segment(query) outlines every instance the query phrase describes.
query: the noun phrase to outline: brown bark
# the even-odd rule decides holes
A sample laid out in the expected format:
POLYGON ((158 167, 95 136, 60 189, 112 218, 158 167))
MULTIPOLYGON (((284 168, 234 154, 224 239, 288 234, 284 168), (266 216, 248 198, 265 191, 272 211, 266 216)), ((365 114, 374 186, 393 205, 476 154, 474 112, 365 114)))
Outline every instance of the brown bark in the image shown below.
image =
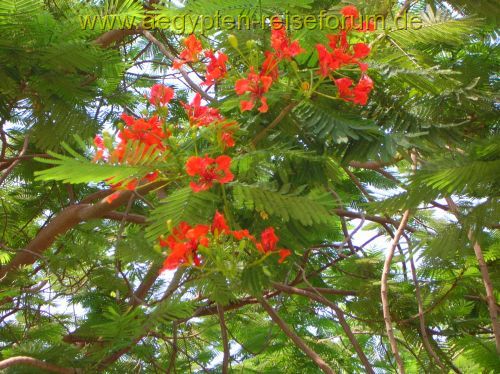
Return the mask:
POLYGON ((61 374, 70 374, 83 373, 80 369, 60 367, 31 357, 25 356, 16 356, 18 357, 13 357, 0 361, 0 370, 6 369, 12 366, 22 365, 26 366, 30 366, 39 369, 61 374))
MULTIPOLYGON (((101 218, 108 213, 110 213, 123 204, 128 202, 130 198, 134 195, 133 191, 124 190, 117 192, 118 197, 111 202, 102 200, 95 204, 83 204, 71 205, 63 210, 52 220, 44 227, 40 230, 36 236, 25 248, 20 250, 8 264, 0 268, 0 282, 5 282, 6 278, 10 273, 23 266, 32 264, 42 257, 42 253, 54 243, 58 236, 65 234, 72 228, 85 221, 101 218)), ((164 182, 154 182, 138 188, 138 192, 146 193, 162 185, 164 182)))

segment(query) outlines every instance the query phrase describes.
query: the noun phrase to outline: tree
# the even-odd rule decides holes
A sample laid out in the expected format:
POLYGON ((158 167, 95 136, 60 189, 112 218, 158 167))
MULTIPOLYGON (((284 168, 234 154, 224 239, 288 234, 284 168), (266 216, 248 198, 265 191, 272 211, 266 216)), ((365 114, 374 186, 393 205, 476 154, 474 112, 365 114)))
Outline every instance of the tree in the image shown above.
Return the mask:
POLYGON ((489 2, 382 2, 339 4, 311 0, 235 2, 197 0, 175 5, 170 2, 40 0, 4 1, 0 4, 1 47, 0 94, 0 223, 0 368, 12 372, 263 372, 268 373, 327 372, 495 372, 499 369, 500 329, 498 320, 499 196, 500 153, 496 99, 498 54, 495 48, 495 14, 489 2), (341 26, 334 28, 294 27, 290 14, 318 20, 336 16, 341 26), (222 27, 208 25, 218 17, 233 17, 241 23, 222 27), (152 29, 151 22, 184 19, 182 34, 174 21, 152 29), (419 18, 414 27, 400 29, 401 19, 419 18), (384 15, 384 24, 362 17, 371 14, 384 15), (245 17, 261 21, 244 28, 245 17))

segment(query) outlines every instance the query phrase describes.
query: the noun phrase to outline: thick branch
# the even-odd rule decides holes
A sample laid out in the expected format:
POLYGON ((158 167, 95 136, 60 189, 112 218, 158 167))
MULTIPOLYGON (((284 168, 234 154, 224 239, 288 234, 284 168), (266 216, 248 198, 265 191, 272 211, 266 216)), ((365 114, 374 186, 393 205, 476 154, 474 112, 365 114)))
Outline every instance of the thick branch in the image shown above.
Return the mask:
POLYGON ((29 366, 48 371, 55 373, 66 374, 71 374, 82 373, 81 369, 69 368, 65 368, 54 365, 31 357, 23 356, 16 356, 18 357, 13 357, 0 361, 0 370, 8 368, 12 366, 21 365, 29 366))
POLYGON ((144 303, 144 299, 158 277, 161 265, 154 263, 151 264, 149 269, 141 283, 133 294, 129 304, 135 307, 143 303, 144 303))
POLYGON ((118 221, 123 221, 131 223, 141 224, 145 224, 146 222, 146 217, 141 215, 128 213, 129 214, 127 214, 120 212, 112 211, 103 215, 102 218, 105 218, 118 221))
MULTIPOLYGON (((35 238, 27 245, 25 249, 21 249, 11 261, 0 269, 0 281, 4 281, 6 276, 11 272, 22 266, 32 264, 40 258, 42 253, 52 245, 58 236, 62 235, 80 223, 89 220, 101 218, 106 214, 113 211, 123 204, 128 202, 130 198, 134 195, 134 191, 124 190, 117 192, 118 197, 111 202, 103 200, 95 204, 82 204, 72 205, 61 211, 58 215, 39 231, 35 238)), ((162 185, 164 182, 154 182, 138 188, 139 193, 146 193, 162 185)))

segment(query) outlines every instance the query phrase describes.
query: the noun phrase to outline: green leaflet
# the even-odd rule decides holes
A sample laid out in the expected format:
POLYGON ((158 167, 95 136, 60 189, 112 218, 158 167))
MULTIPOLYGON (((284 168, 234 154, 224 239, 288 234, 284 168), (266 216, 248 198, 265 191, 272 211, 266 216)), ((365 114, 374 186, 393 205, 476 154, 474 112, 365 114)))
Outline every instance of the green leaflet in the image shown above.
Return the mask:
POLYGON ((336 143, 347 142, 349 138, 356 140, 362 138, 367 139, 371 139, 376 135, 380 133, 379 129, 375 126, 373 121, 363 119, 358 116, 350 116, 340 111, 333 111, 311 103, 303 103, 292 112, 296 119, 307 131, 321 138, 332 137, 336 143))
POLYGON ((236 207, 242 209, 254 209, 258 211, 263 211, 272 215, 276 215, 284 219, 285 223, 291 219, 298 221, 305 226, 309 226, 328 222, 330 215, 327 208, 328 200, 321 197, 312 198, 305 196, 298 196, 291 194, 284 194, 256 186, 248 186, 239 184, 234 186, 233 193, 236 207))
POLYGON ((435 46, 437 42, 441 44, 453 45, 462 44, 466 40, 466 36, 480 24, 478 18, 472 18, 454 19, 439 11, 434 13, 429 6, 426 12, 421 14, 422 21, 421 28, 410 28, 392 31, 388 34, 398 45, 404 48, 408 48, 417 45, 428 47, 435 46))
POLYGON ((172 227, 179 224, 182 220, 192 224, 205 223, 212 218, 215 208, 217 196, 207 191, 196 193, 193 192, 190 187, 184 187, 170 193, 151 213, 149 217, 150 224, 146 230, 146 237, 150 240, 155 240, 161 235, 168 233, 167 221, 171 220, 172 227))
MULTIPOLYGON (((105 181, 110 184, 115 184, 130 181, 135 178, 141 177, 151 171, 151 165, 159 154, 151 147, 144 153, 144 144, 137 148, 137 142, 129 142, 123 158, 129 160, 132 165, 116 165, 92 163, 90 160, 80 155, 65 143, 61 144, 72 157, 65 156, 48 150, 48 153, 53 159, 45 158, 35 158, 35 160, 46 164, 55 165, 54 167, 40 171, 35 172, 36 180, 56 180, 74 184, 105 181)), ((80 141, 80 145, 85 145, 80 141)))

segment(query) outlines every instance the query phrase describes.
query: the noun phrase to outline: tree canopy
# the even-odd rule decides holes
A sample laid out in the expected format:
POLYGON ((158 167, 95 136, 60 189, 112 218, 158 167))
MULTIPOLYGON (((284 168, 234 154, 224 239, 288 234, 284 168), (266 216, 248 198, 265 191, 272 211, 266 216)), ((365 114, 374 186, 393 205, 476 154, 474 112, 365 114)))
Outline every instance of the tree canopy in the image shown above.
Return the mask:
POLYGON ((403 1, 233 0, 140 1, 136 0, 4 0, 0 1, 0 231, 0 368, 7 373, 452 373, 492 373, 500 371, 499 289, 500 285, 500 141, 498 117, 498 4, 492 0, 403 1))

